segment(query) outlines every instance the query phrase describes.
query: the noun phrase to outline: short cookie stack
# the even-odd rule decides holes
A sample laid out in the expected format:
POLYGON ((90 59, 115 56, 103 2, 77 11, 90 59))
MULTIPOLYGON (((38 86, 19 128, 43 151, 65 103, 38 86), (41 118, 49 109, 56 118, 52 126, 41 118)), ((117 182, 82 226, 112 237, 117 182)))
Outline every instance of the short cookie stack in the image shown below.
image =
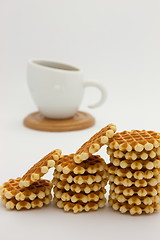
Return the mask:
POLYGON ((28 188, 20 189, 19 184, 21 178, 16 178, 18 179, 11 179, 7 182, 3 184, 1 191, 2 197, 2 202, 6 207, 6 208, 11 210, 12 209, 16 208, 17 210, 34 208, 49 204, 52 198, 51 194, 52 184, 47 180, 40 180, 34 183, 30 186, 28 188))
POLYGON ((29 209, 38 207, 40 208, 45 205, 49 204, 52 198, 51 192, 52 188, 52 183, 48 180, 41 179, 41 178, 44 174, 48 172, 49 169, 55 166, 55 162, 59 159, 61 154, 61 150, 57 149, 48 154, 32 167, 22 178, 12 179, 11 179, 3 184, 0 189, 0 193, 2 201, 2 202, 6 207, 6 208, 10 210, 15 208, 15 209, 19 210, 24 209, 29 209))
POLYGON ((55 166, 56 169, 54 173, 53 183, 54 185, 54 200, 59 208, 62 208, 66 211, 72 211, 76 213, 84 211, 96 210, 103 207, 106 201, 105 194, 106 192, 105 187, 107 183, 106 162, 98 155, 93 155, 93 153, 97 152, 103 145, 108 143, 109 138, 113 136, 116 129, 115 125, 111 124, 97 133, 88 141, 74 154, 62 156, 55 166))
POLYGON ((110 163, 107 167, 109 178, 110 188, 109 203, 114 210, 118 210, 122 213, 128 212, 132 215, 136 214, 149 213, 160 210, 160 134, 153 131, 144 131, 133 130, 129 132, 125 131, 120 133, 116 133, 113 137, 109 142, 109 146, 107 152, 110 156, 110 163))

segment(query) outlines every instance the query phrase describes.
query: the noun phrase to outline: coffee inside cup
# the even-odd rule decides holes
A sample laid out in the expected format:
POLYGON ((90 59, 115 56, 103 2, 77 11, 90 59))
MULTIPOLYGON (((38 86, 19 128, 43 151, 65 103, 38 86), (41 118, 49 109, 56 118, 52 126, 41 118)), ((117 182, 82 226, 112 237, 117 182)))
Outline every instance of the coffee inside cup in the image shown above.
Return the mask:
POLYGON ((35 64, 50 68, 58 69, 62 70, 75 71, 79 71, 79 69, 72 66, 61 63, 46 61, 42 60, 44 61, 40 60, 37 60, 33 62, 35 63, 35 64))

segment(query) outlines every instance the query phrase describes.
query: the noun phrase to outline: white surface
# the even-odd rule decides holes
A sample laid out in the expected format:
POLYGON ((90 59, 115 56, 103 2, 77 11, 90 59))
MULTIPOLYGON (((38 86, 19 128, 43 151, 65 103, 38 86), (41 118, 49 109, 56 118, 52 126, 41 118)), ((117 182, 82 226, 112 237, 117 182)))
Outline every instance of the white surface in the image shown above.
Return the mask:
POLYGON ((82 101, 84 94, 85 87, 95 87, 99 89, 101 93, 101 99, 95 104, 90 106, 93 108, 97 106, 97 107, 104 103, 106 98, 106 94, 105 87, 97 82, 92 82, 84 81, 84 75, 83 70, 77 68, 73 66, 67 65, 62 63, 54 62, 51 60, 43 60, 38 59, 34 60, 29 60, 27 68, 27 80, 31 95, 39 111, 45 116, 49 118, 57 119, 61 119, 70 118, 74 116, 78 110, 82 101))
MULTIPOLYGON (((26 1, 22 0, 0 0, 0 27, 1 31, 0 46, 0 107, 1 111, 0 138, 1 145, 0 152, 0 177, 0 184, 7 180, 21 175, 31 166, 45 154, 56 147, 62 148, 64 154, 73 152, 94 133, 105 125, 111 122, 116 123, 119 131, 126 129, 152 129, 160 132, 160 115, 159 110, 160 96, 159 92, 160 84, 160 43, 160 34, 159 30, 160 20, 160 1, 136 0, 132 1, 124 0, 103 1, 83 0, 79 1, 71 0, 49 0, 30 0, 26 1), (90 111, 85 107, 88 103, 93 104, 97 99, 98 90, 90 89, 86 90, 85 98, 80 109, 89 111, 96 117, 97 123, 93 128, 77 132, 61 133, 50 133, 34 131, 26 128, 22 125, 23 118, 29 113, 36 110, 29 93, 26 82, 26 63, 29 58, 49 58, 56 61, 60 61, 83 67, 85 71, 87 80, 94 79, 101 81, 106 85, 108 93, 108 101, 101 107, 90 111)), ((1 239, 22 239, 26 240, 35 238, 39 240, 46 239, 90 239, 94 240, 104 238, 124 240, 129 239, 159 239, 159 231, 160 213, 149 216, 143 216, 133 217, 115 212, 107 207, 96 212, 75 215, 71 213, 67 214, 51 205, 43 209, 19 212, 6 210, 0 205, 0 217, 1 239)), ((102 155, 106 158, 104 149, 102 149, 102 155)), ((52 175, 51 170, 48 177, 52 175)))

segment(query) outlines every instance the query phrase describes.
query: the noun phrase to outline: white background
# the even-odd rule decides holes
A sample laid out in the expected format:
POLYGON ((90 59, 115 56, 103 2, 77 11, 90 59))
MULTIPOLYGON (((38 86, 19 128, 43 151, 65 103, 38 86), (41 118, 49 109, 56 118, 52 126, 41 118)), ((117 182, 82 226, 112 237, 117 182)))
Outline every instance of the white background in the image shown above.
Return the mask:
MULTIPOLYGON (((0 141, 1 145, 0 152, 0 184, 9 179, 21 176, 24 172, 44 155, 55 148, 62 148, 64 155, 73 152, 96 131, 111 122, 117 124, 118 130, 149 129, 160 131, 160 112, 159 108, 160 96, 160 2, 156 0, 103 0, 23 0, 0 0, 0 117, 0 141), (83 68, 86 74, 86 79, 96 80, 104 84, 108 92, 108 98, 105 104, 99 108, 91 110, 86 107, 89 103, 94 103, 99 96, 99 92, 91 88, 87 90, 80 109, 90 112, 96 118, 97 122, 95 126, 89 129, 77 132, 57 133, 50 133, 35 131, 25 128, 22 123, 25 116, 30 113, 37 110, 30 96, 26 81, 26 63, 29 58, 47 58, 72 64, 83 68)), ((110 209, 108 206, 96 212, 78 214, 66 213, 52 205, 42 209, 18 212, 14 211, 8 211, 0 205, 0 225, 1 239, 49 239, 97 239, 143 239, 159 238, 159 227, 160 217, 159 213, 148 216, 135 216, 123 215, 110 209)), ((104 148, 101 155, 107 160, 104 148)), ((52 171, 48 174, 51 179, 52 171)))

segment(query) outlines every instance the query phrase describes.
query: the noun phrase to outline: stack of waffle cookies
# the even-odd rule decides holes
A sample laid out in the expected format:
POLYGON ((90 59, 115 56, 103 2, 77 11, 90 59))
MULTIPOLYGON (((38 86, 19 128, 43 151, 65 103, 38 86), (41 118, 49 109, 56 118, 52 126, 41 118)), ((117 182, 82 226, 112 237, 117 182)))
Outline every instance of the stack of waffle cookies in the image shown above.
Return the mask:
POLYGON ((106 201, 105 194, 106 192, 105 187, 107 183, 107 179, 106 164, 104 160, 98 155, 93 155, 93 153, 96 153, 103 145, 108 143, 109 139, 113 136, 116 130, 116 125, 110 124, 99 132, 94 135, 91 139, 81 146, 81 148, 74 154, 66 155, 61 157, 59 161, 56 162, 54 175, 53 179, 54 191, 54 200, 59 208, 61 208, 67 211, 72 211, 76 213, 84 211, 96 210, 105 206, 106 201))
POLYGON ((59 159, 61 154, 61 150, 57 149, 56 149, 44 157, 31 168, 27 172, 22 178, 19 177, 15 179, 11 179, 7 182, 4 183, 0 188, 0 194, 2 202, 6 207, 6 208, 10 210, 15 209, 19 210, 23 209, 40 208, 44 206, 45 205, 49 204, 52 198, 51 192, 52 188, 52 184, 49 180, 41 179, 42 176, 47 173, 49 169, 55 166, 55 162, 59 159))
POLYGON ((144 131, 133 130, 129 132, 125 131, 120 133, 116 133, 110 141, 108 145, 107 152, 110 156, 110 162, 107 166, 107 170, 109 179, 110 188, 109 199, 109 203, 114 210, 118 210, 122 213, 128 212, 132 215, 137 214, 148 213, 152 213, 156 211, 160 210, 160 134, 153 131, 144 131))

